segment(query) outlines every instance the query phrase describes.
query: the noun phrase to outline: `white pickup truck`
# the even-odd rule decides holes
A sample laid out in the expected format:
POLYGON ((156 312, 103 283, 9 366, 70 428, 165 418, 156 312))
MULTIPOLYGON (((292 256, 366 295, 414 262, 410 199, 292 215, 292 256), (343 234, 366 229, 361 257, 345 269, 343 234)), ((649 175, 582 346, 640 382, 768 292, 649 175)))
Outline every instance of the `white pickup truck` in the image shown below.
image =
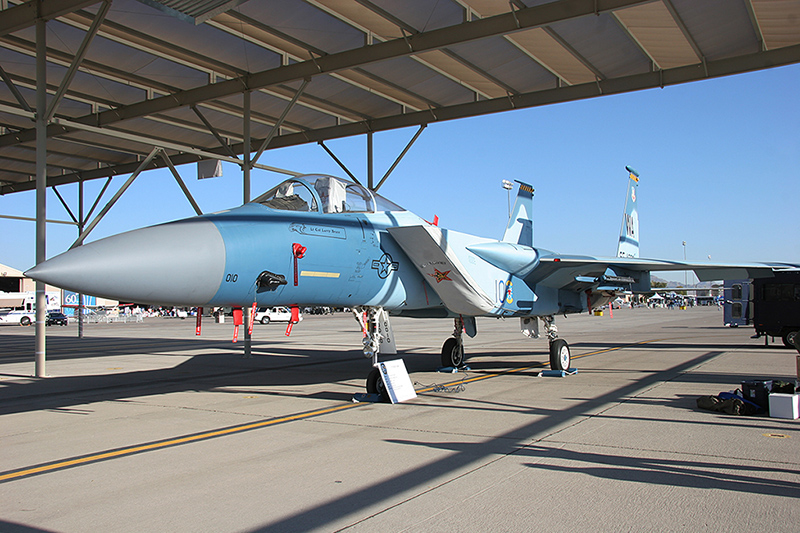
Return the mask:
MULTIPOLYGON (((262 324, 267 324, 271 322, 291 322, 291 311, 285 307, 273 307, 269 308, 258 308, 253 321, 259 322, 262 324)), ((299 316, 299 320, 302 320, 302 316, 299 316)))

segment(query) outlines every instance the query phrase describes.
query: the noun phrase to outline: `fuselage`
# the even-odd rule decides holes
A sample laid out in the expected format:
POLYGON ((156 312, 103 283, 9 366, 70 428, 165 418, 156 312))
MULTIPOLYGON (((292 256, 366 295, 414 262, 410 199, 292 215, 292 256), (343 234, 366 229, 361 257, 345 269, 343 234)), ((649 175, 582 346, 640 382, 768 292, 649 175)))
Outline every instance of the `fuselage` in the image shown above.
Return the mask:
POLYGON ((28 272, 33 277, 69 290, 128 302, 185 306, 268 306, 280 305, 356 307, 361 306, 381 307, 395 314, 428 317, 463 315, 516 316, 548 315, 582 308, 582 298, 564 305, 558 289, 545 284, 531 285, 522 278, 538 265, 540 251, 439 228, 432 229, 428 222, 355 184, 323 175, 290 179, 250 203, 237 208, 127 232, 80 246, 43 263, 28 272), (418 233, 426 237, 432 255, 424 256, 417 253, 426 243, 413 240, 418 233), (396 228, 410 229, 411 242, 396 228))

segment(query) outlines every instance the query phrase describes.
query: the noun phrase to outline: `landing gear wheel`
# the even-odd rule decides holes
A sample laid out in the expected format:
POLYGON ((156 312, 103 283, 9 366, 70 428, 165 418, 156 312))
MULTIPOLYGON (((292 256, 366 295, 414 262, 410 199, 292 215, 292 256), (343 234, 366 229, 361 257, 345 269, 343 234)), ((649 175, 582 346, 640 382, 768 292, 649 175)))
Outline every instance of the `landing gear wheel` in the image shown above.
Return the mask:
POLYGON ((458 342, 456 338, 451 337, 446 340, 442 348, 441 357, 441 362, 443 367, 452 367, 457 368, 463 365, 464 359, 464 353, 463 344, 458 342))
POLYGON ((265 316, 261 318, 260 323, 263 324, 269 324, 270 320, 271 319, 267 316, 265 316))
POLYGON ((800 332, 796 331, 791 331, 786 333, 782 337, 783 343, 786 347, 791 348, 796 348, 795 343, 797 341, 797 337, 800 332))
POLYGON ((561 371, 565 371, 569 369, 571 360, 570 350, 567 342, 562 339, 556 339, 550 343, 550 366, 552 370, 561 371))
POLYGON ((367 377, 366 384, 367 393, 372 394, 378 394, 380 397, 382 402, 389 402, 389 396, 382 379, 381 378, 379 368, 373 368, 367 377))

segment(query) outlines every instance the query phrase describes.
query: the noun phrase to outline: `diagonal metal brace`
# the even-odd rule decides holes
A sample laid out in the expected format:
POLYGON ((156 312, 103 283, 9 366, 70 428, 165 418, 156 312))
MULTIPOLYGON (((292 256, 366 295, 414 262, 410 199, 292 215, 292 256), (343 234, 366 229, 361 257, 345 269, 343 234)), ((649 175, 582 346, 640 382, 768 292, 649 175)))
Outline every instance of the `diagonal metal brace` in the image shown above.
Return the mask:
POLYGON ((144 159, 119 190, 115 194, 92 222, 86 228, 80 235, 70 248, 71 249, 81 245, 89 234, 97 225, 129 187, 138 176, 152 161, 161 150, 158 146, 151 150, 149 155, 144 159))

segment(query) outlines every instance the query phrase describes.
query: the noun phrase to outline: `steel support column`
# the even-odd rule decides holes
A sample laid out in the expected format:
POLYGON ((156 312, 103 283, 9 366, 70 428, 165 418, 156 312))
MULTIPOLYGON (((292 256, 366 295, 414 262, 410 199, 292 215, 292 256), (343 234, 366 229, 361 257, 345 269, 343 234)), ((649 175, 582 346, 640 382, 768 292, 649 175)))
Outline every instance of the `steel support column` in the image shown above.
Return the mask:
MULTIPOLYGON (((84 210, 84 187, 83 180, 78 182, 78 237, 83 233, 85 223, 84 210)), ((84 334, 84 304, 83 300, 84 296, 82 293, 78 293, 78 305, 76 309, 78 322, 78 338, 83 338, 84 334)))
MULTIPOLYGON (((46 259, 46 205, 47 173, 46 169, 47 127, 46 42, 46 21, 42 18, 38 18, 35 24, 36 38, 36 118, 35 126, 36 138, 36 264, 42 264, 46 259)), ((35 376, 41 378, 46 376, 46 292, 46 286, 44 282, 36 281, 35 287, 36 293, 35 316, 35 376)), ((43 2, 39 2, 39 9, 43 2)))
MULTIPOLYGON (((251 94, 249 90, 244 92, 243 119, 243 160, 242 164, 243 180, 243 204, 249 203, 251 196, 251 126, 250 122, 251 100, 251 94)), ((252 357, 252 341, 249 326, 252 319, 252 308, 248 305, 244 310, 244 358, 252 357)))
POLYGON ((373 132, 369 131, 367 134, 367 180, 368 184, 367 186, 370 191, 374 190, 374 176, 373 139, 373 132))

